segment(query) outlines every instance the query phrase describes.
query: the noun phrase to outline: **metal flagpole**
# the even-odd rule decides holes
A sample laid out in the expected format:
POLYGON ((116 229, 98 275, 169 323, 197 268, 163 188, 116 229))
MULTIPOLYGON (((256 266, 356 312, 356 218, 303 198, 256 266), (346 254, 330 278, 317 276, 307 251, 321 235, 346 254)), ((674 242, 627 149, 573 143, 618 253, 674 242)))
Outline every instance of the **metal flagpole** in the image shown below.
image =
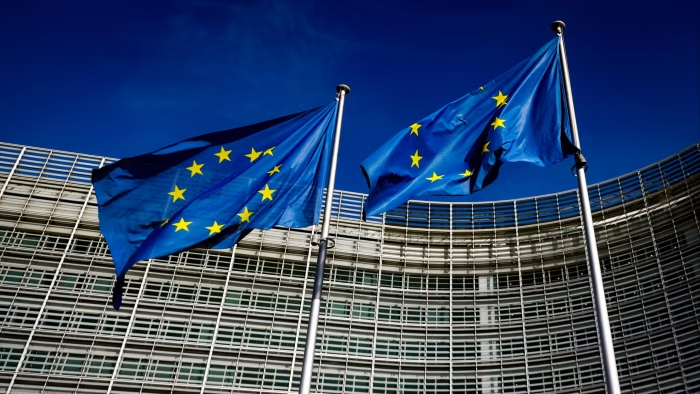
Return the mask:
POLYGON ((594 299, 594 306, 597 317, 597 328, 601 350, 601 358, 603 363, 604 375, 608 394, 620 394, 618 375, 607 308, 595 234, 593 224, 585 172, 587 168, 587 163, 580 151, 580 143, 576 120, 563 35, 565 24, 561 21, 556 21, 551 24, 552 29, 559 37, 559 44, 564 82, 565 86, 573 141, 579 151, 575 156, 576 175, 578 180, 579 191, 588 256, 589 270, 591 277, 591 286, 594 299))
POLYGON ((312 297, 312 301, 307 331, 305 351, 302 368, 301 380, 299 390, 299 394, 308 394, 310 389, 311 375, 313 367, 318 321, 319 317, 321 292, 323 284, 324 269, 328 244, 328 238, 336 172, 336 168, 342 122, 345 95, 349 93, 351 89, 346 85, 342 84, 337 86, 336 90, 339 96, 338 112, 335 130, 334 141, 330 169, 321 234, 319 242, 318 258, 316 267, 312 297))

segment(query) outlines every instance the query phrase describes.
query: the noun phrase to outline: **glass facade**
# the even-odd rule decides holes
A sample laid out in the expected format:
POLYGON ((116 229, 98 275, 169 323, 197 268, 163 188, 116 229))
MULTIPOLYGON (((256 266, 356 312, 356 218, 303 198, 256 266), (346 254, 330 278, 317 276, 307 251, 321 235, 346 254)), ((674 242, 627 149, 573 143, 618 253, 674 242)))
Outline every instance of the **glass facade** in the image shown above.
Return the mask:
MULTIPOLYGON (((95 196, 90 187, 90 170, 114 159, 0 143, 0 392, 12 385, 12 393, 284 393, 297 392, 306 331, 319 228, 255 231, 231 250, 197 250, 140 263, 128 273, 124 307, 116 313, 109 302, 114 273, 106 244, 99 234, 95 196)), ((330 230, 336 244, 329 252, 318 333, 312 393, 600 393, 605 391, 576 190, 521 200, 486 203, 432 203, 412 201, 382 216, 360 220, 365 195, 338 191, 334 197, 330 230)), ((700 392, 700 145, 695 145, 661 162, 589 188, 622 391, 640 393, 700 392)))

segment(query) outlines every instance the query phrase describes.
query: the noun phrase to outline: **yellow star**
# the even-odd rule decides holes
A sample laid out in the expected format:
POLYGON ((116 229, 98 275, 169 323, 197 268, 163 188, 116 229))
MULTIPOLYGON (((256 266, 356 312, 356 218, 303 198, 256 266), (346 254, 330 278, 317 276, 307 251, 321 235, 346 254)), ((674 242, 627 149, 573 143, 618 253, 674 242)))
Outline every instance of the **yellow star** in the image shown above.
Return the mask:
POLYGON ((263 195, 262 200, 263 201, 267 199, 273 200, 272 195, 276 190, 274 190, 270 189, 268 185, 266 183, 265 189, 257 191, 263 195))
POLYGON ((265 151, 264 151, 263 155, 268 155, 273 156, 273 150, 274 148, 275 150, 276 146, 274 146, 270 148, 265 151))
POLYGON ((483 85, 482 87, 481 85, 479 89, 483 91, 484 89, 483 85))
POLYGON ((418 155, 418 150, 416 150, 415 154, 412 156, 410 156, 412 160, 412 164, 411 167, 415 166, 419 168, 419 162, 423 157, 418 155))
POLYGON ((498 96, 492 97, 492 98, 496 100, 497 109, 498 107, 499 109, 502 105, 506 105, 507 103, 506 101, 508 97, 508 95, 504 95, 499 89, 499 93, 498 96))
POLYGON ((415 123, 409 127, 411 128, 410 135, 413 134, 415 134, 417 137, 418 135, 418 130, 422 125, 415 123))
POLYGON ((490 125, 494 126, 494 130, 495 130, 499 127, 501 127, 505 128, 504 122, 506 121, 506 120, 496 117, 495 121, 490 125))
POLYGON ((176 226, 176 232, 184 229, 185 231, 189 231, 187 226, 193 222, 186 222, 182 217, 178 223, 173 223, 173 226, 176 226))
POLYGON ((283 165, 282 164, 275 166, 272 170, 267 172, 271 177, 274 173, 279 173, 280 171, 280 167, 283 165))
POLYGON ((160 227, 162 227, 169 222, 170 218, 168 218, 162 223, 161 223, 160 227))
POLYGON ((186 189, 179 189, 177 185, 175 185, 175 189, 171 192, 167 193, 173 197, 173 202, 178 201, 176 200, 181 199, 185 200, 184 195, 184 191, 185 193, 186 189))
POLYGON ((489 147, 490 142, 488 142, 483 146, 482 150, 482 154, 488 152, 489 152, 488 145, 489 147))
POLYGON ((236 215, 241 217, 241 223, 246 222, 250 222, 250 216, 255 212, 250 212, 246 206, 244 209, 244 212, 242 213, 236 215))
POLYGON ((220 152, 215 154, 215 156, 219 157, 219 162, 220 164, 223 160, 227 160, 230 161, 229 154, 233 151, 231 150, 225 150, 223 146, 222 145, 220 152))
POLYGON ((468 177, 472 175, 473 173, 467 169, 466 169, 464 173, 458 174, 461 175, 463 177, 468 177))
POLYGON ((431 181, 431 183, 437 181, 435 180, 440 180, 445 176, 443 175, 437 175, 436 172, 433 172, 433 174, 430 178, 426 178, 426 179, 431 181))
POLYGON ((223 228, 224 224, 219 224, 215 221, 213 225, 210 227, 204 227, 209 230, 210 230, 209 236, 213 235, 215 233, 220 233, 222 228, 223 228))
POLYGON ((251 148, 251 152, 250 154, 246 154, 245 156, 250 158, 250 162, 252 162, 258 158, 261 154, 262 152, 255 151, 255 149, 253 148, 251 148))
POLYGON ((203 164, 197 164, 196 161, 193 161, 193 163, 191 167, 187 167, 187 169, 191 171, 191 177, 192 177, 196 174, 204 175, 203 174, 201 170, 201 168, 205 165, 203 164))

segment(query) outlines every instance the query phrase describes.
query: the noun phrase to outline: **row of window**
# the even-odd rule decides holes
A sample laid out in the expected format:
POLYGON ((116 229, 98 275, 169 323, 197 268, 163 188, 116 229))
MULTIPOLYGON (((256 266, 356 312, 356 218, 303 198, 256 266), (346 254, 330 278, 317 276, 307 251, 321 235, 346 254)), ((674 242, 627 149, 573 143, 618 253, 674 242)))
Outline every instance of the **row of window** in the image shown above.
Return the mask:
MULTIPOLYGON (((446 223, 451 217, 456 226, 482 228, 498 225, 512 225, 516 222, 515 204, 484 204, 465 206, 449 206, 413 202, 397 208, 387 214, 387 222, 399 225, 411 224, 422 227, 449 227, 446 223)), ((691 176, 697 171, 697 152, 691 149, 682 155, 641 171, 638 177, 634 175, 593 186, 591 200, 594 207, 609 207, 618 205, 631 198, 638 198, 643 190, 648 193, 660 190, 691 176)), ((14 178, 32 177, 36 176, 61 182, 70 181, 69 186, 90 182, 89 169, 98 166, 97 159, 70 155, 63 156, 60 168, 55 165, 57 154, 31 149, 26 152, 15 173, 14 178), (73 164, 76 159, 81 163, 76 169, 73 164)), ((521 223, 531 223, 541 220, 554 220, 578 214, 578 203, 575 193, 565 193, 555 196, 521 201, 517 202, 517 221, 521 223)), ((360 214, 355 207, 362 206, 363 196, 344 193, 339 191, 337 196, 353 209, 345 209, 343 215, 358 219, 360 214)), ((15 162, 18 152, 12 151, 4 154, 4 159, 9 163, 15 162)), ((340 214, 340 207, 334 209, 334 213, 340 214)))
MULTIPOLYGON (((338 267, 334 267, 326 271, 326 279, 329 285, 346 283, 397 289, 418 290, 472 291, 480 288, 478 275, 454 275, 450 281, 449 276, 419 275, 383 271, 380 276, 374 271, 354 270, 338 267)), ((526 270, 521 273, 495 273, 484 283, 487 287, 481 290, 513 289, 520 288, 521 282, 524 289, 533 286, 573 280, 588 276, 586 261, 571 265, 535 270, 526 270)), ((295 277, 301 279, 305 277, 307 268, 305 263, 288 263, 237 257, 233 263, 233 270, 238 271, 254 271, 274 277, 295 277)), ((41 239, 41 250, 58 250, 62 252, 65 247, 66 238, 48 235, 41 236, 33 234, 16 232, 8 233, 0 231, 0 244, 12 246, 38 247, 41 239)), ((23 275, 18 269, 6 274, 6 279, 0 272, 0 283, 19 283, 36 286, 44 285, 51 274, 33 270, 23 275)), ((76 238, 70 251, 75 253, 104 256, 105 244, 103 240, 92 240, 76 238)), ((224 263, 227 268, 230 264, 230 255, 188 252, 188 260, 199 260, 198 266, 206 266, 209 259, 224 263)), ((601 256, 601 264, 605 271, 624 265, 623 260, 629 262, 623 258, 625 252, 619 253, 610 253, 614 257, 601 256)), ((649 249, 642 257, 635 249, 627 253, 636 259, 653 257, 653 250, 649 249)), ((77 276, 75 290, 90 290, 89 286, 83 289, 76 287, 82 284, 77 276)), ((108 286, 108 279, 100 279, 100 287, 108 286)), ((61 285, 70 288, 69 282, 61 285)), ((693 234, 699 234, 695 228, 693 234)), ((170 256, 167 261, 176 257, 170 256)), ((65 283, 71 280, 67 277, 65 283)), ((103 288, 95 291, 105 291, 103 288)))
MULTIPOLYGON (((144 297, 148 298, 183 303, 201 303, 219 305, 223 294, 223 289, 169 282, 147 281, 144 297)), ((231 290, 227 295, 225 304, 239 307, 297 313, 302 302, 300 296, 231 290)), ((378 317, 381 320, 418 323, 449 323, 449 311, 444 307, 414 307, 398 305, 380 305, 378 317)), ((588 294, 569 296, 568 300, 564 298, 548 298, 546 302, 538 300, 525 303, 524 308, 526 320, 584 311, 590 309, 590 298, 588 294)), ((615 299, 617 304, 661 292, 661 282, 654 263, 649 268, 653 274, 638 280, 634 270, 624 286, 617 285, 608 291, 608 299, 615 299)), ((108 294, 113 280, 85 272, 81 273, 61 272, 56 287, 61 290, 108 294)), ((54 272, 31 267, 25 270, 15 267, 0 266, 0 283, 14 287, 21 285, 29 287, 48 286, 54 272)), ((367 303, 332 300, 323 306, 328 315, 374 320, 374 303, 367 303)), ((495 313, 495 321, 521 320, 522 316, 520 304, 507 304, 501 303, 496 306, 489 306, 495 313)), ((462 323, 473 324, 477 321, 478 311, 475 307, 462 308, 454 305, 452 313, 452 323, 462 323)), ((679 261, 665 266, 665 279, 668 285, 673 286, 678 282, 686 281, 687 274, 679 261)), ((460 302, 460 297, 454 294, 452 302, 460 302)), ((618 283, 625 277, 617 277, 613 280, 618 283)), ((308 312, 308 302, 304 302, 304 310, 308 312)), ((486 300, 480 300, 481 305, 486 300)))
MULTIPOLYGON (((475 306, 466 306, 454 305, 451 312, 447 306, 411 306, 403 304, 388 305, 380 302, 377 313, 377 319, 384 321, 420 324, 480 324, 522 320, 521 304, 503 304, 475 306)), ((299 296, 280 294, 267 294, 247 291, 229 290, 224 304, 249 309, 258 309, 297 313, 302 302, 299 296)), ((590 311, 590 294, 578 294, 565 298, 535 299, 527 301, 524 306, 525 320, 537 320, 544 318, 590 311)), ((332 317, 374 320, 376 304, 372 302, 368 303, 359 300, 345 301, 330 298, 321 305, 321 314, 332 317)), ((304 311, 308 312, 308 302, 304 302, 304 311)))
MULTIPOLYGON (((116 363, 117 355, 91 354, 76 354, 54 351, 32 350, 28 353, 20 371, 25 372, 45 373, 67 375, 76 375, 100 377, 111 377, 116 363)), ((14 371, 17 367, 22 351, 21 348, 0 347, 0 371, 14 371)))
MULTIPOLYGON (((110 377, 116 364, 116 357, 112 355, 70 353, 55 351, 31 350, 21 370, 26 372, 102 377, 110 377)), ((187 383, 202 383, 205 365, 185 361, 179 362, 174 359, 143 358, 125 357, 120 369, 119 378, 187 383)), ((213 363, 207 383, 211 385, 231 385, 244 387, 285 389, 289 381, 290 370, 286 369, 238 366, 213 363)), ((679 361, 677 351, 671 343, 660 347, 656 346, 644 352, 635 354, 625 353, 617 360, 621 377, 647 373, 648 370, 662 370, 676 365, 679 361)), ((591 374, 595 373, 594 369, 584 367, 577 370, 573 368, 530 373, 530 386, 533 391, 569 388, 578 386, 591 374)), ((404 390, 413 391, 413 384, 420 384, 421 378, 375 376, 374 389, 380 392, 394 392, 402 386, 404 390)), ((356 380, 364 382, 368 376, 353 376, 343 379, 338 375, 326 372, 320 375, 316 383, 327 391, 336 391, 336 386, 344 384, 352 389, 356 380)), ((20 348, 0 347, 0 371, 13 371, 17 366, 21 352, 20 348)), ((524 388, 525 376, 505 375, 499 382, 499 377, 486 377, 486 381, 499 383, 505 392, 520 392, 519 388, 524 388)), ((474 390, 478 384, 476 379, 456 379, 452 385, 453 389, 465 384, 474 390)), ((449 387, 449 379, 441 378, 436 380, 438 387, 444 384, 449 387)), ((695 351, 693 356, 685 362, 698 361, 699 355, 695 351)), ((692 338, 688 338, 688 348, 693 347, 692 338)), ((437 392, 427 387, 429 392, 437 392)))
MULTIPOLYGON (((520 304, 505 304, 474 306, 465 306, 454 304, 451 311, 445 306, 412 306, 399 304, 389 305, 380 302, 378 310, 373 302, 363 302, 359 300, 345 301, 331 298, 322 303, 321 315, 328 318, 359 319, 373 321, 376 313, 378 320, 407 324, 494 324, 508 322, 517 324, 522 319, 524 310, 525 321, 538 322, 543 319, 568 319, 570 315, 591 313, 590 294, 572 294, 567 298, 527 299, 522 308, 520 304)), ((302 297, 295 295, 262 293, 232 289, 226 294, 225 306, 251 310, 260 310, 297 315, 302 307, 302 297)), ((622 313, 628 310, 634 315, 639 315, 638 310, 645 307, 648 330, 668 324, 668 316, 660 317, 667 312, 665 301, 658 287, 656 292, 642 298, 635 294, 635 299, 629 300, 624 297, 624 288, 620 288, 617 292, 613 291, 609 298, 627 302, 611 304, 611 315, 613 319, 618 309, 622 313)), ((146 298, 152 298, 175 301, 179 304, 191 304, 196 297, 202 303, 220 304, 223 293, 221 289, 187 287, 177 284, 169 288, 167 282, 149 282, 145 294, 146 298)), ((693 303, 686 303, 683 297, 677 302, 673 302, 671 311, 676 319, 682 320, 693 314, 693 303)), ((20 311, 11 313, 8 309, 6 316, 24 324, 32 325, 36 315, 30 318, 20 311)), ((70 312, 60 312, 62 316, 55 316, 50 313, 45 318, 47 323, 65 321, 66 325, 70 319, 70 312)), ((92 319, 93 324, 83 322, 79 324, 94 327, 98 319, 96 311, 92 319)), ((304 303, 304 312, 308 314, 309 300, 304 303)), ((99 284, 95 281, 84 281, 95 287, 99 284)), ((102 289, 106 294, 108 289, 104 283, 102 289)), ((645 325, 635 327, 643 330, 645 325)), ((77 312, 79 317, 84 312, 77 312)), ((69 278, 75 279, 72 273, 69 278)))
MULTIPOLYGON (((526 378, 524 374, 510 374, 498 375, 479 373, 473 371, 455 371, 452 381, 447 376, 426 377, 420 372, 409 373, 396 371, 391 374, 378 374, 373 377, 372 392, 389 394, 402 393, 428 393, 471 392, 480 389, 496 388, 505 393, 525 393, 526 378)), ((22 372, 70 376, 110 378, 116 365, 116 357, 100 354, 87 354, 40 350, 30 350, 21 369, 22 372)), ((222 363, 215 360, 211 363, 206 385, 216 386, 286 390, 292 377, 292 387, 296 389, 298 382, 298 371, 294 376, 288 368, 269 365, 250 366, 239 363, 222 363)), ((206 364, 184 360, 157 358, 140 358, 126 355, 121 363, 117 379, 196 384, 203 384, 206 364)), ((593 382, 601 373, 593 366, 583 366, 579 368, 566 368, 530 373, 530 389, 535 392, 574 388, 593 382)), ((328 393, 369 393, 370 379, 369 373, 344 373, 321 369, 313 379, 312 390, 328 393)), ((0 371, 11 371, 16 368, 21 349, 0 347, 0 371)))
MULTIPOLYGON (((667 337, 668 328, 673 326, 677 331, 684 327, 693 327, 693 308, 691 302, 682 305, 688 312, 684 320, 670 321, 667 310, 656 311, 650 314, 630 316, 622 322, 612 314, 611 329, 615 340, 640 338, 644 339, 642 343, 628 342, 627 348, 646 347, 647 334, 659 340, 667 337)), ((107 335, 124 335, 128 318, 122 314, 104 315, 98 312, 62 311, 49 309, 38 327, 45 329, 107 335)), ((490 334, 453 328, 452 359, 476 359, 480 358, 520 356, 524 352, 522 341, 517 332, 511 333, 517 337, 493 340, 490 334), (485 353, 479 348, 485 344, 494 349, 485 353)), ((213 324, 188 320, 183 321, 155 318, 149 319, 138 316, 133 328, 131 336, 159 340, 210 343, 214 332, 213 324)), ((222 322, 216 341, 218 345, 238 347, 252 347, 295 350, 296 331, 292 328, 258 328, 251 326, 234 326, 222 322)), ((449 341, 431 334, 430 338, 410 339, 415 333, 406 332, 406 338, 386 338, 386 333, 380 332, 376 346, 376 356, 382 358, 437 359, 449 359, 449 341)), ((582 348, 596 345, 597 338, 594 327, 577 327, 572 331, 566 326, 540 334, 528 329, 527 337, 527 350, 529 355, 554 353, 574 348, 582 348)), ((370 356, 372 347, 371 330, 368 336, 338 335, 330 332, 326 334, 322 325, 319 337, 319 347, 330 353, 347 354, 358 356, 370 356)), ((38 312, 38 306, 30 308, 14 305, 0 308, 0 314, 5 316, 2 325, 6 327, 32 327, 38 312)), ((690 331, 697 333, 697 327, 690 331)))
MULTIPOLYGON (((29 287, 49 287, 53 278, 55 271, 41 269, 37 267, 28 266, 26 269, 17 267, 0 266, 0 284, 16 287, 22 286, 29 287)), ((60 276, 57 283, 57 289, 69 291, 96 293, 102 293, 106 294, 110 292, 113 280, 114 279, 96 275, 86 272, 79 273, 67 272, 60 272, 60 276)))
MULTIPOLYGON (((522 337, 494 339, 491 334, 477 335, 474 331, 467 333, 462 330, 455 330, 451 346, 448 333, 442 335, 413 333, 402 338, 397 334, 388 338, 388 333, 380 332, 376 342, 376 357, 389 358, 449 360, 451 351, 453 359, 489 359, 522 356, 524 352, 522 337)), ((298 338, 296 330, 284 327, 258 328, 251 325, 234 326, 227 323, 221 323, 216 340, 217 345, 246 348, 253 347, 264 349, 282 349, 293 351, 303 347, 303 338, 298 338), (296 339, 302 343, 295 346, 296 339)), ((211 343, 214 333, 214 324, 188 320, 182 321, 138 316, 132 328, 131 336, 161 341, 211 343)), ((39 327, 45 329, 94 334, 123 335, 118 329, 124 329, 123 322, 113 321, 96 313, 48 310, 39 327)), ((596 341, 595 330, 581 327, 575 330, 527 337, 528 352, 533 354, 555 352, 595 345, 596 341)), ((364 336, 340 335, 325 331, 322 325, 318 339, 318 348, 330 353, 358 356, 372 356, 372 332, 367 332, 364 336)), ((28 328, 32 326, 39 309, 14 306, 8 310, 3 326, 28 328)))

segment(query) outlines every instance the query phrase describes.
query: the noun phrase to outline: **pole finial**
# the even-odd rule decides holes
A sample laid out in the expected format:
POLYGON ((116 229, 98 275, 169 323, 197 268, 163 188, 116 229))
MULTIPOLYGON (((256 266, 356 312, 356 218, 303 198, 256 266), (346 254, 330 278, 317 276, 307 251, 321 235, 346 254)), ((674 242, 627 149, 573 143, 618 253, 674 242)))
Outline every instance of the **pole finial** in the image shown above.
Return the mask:
POLYGON ((554 21, 551 25, 551 29, 558 35, 561 35, 566 27, 564 22, 559 20, 556 20, 558 21, 554 21))
POLYGON ((336 87, 336 91, 339 95, 341 91, 345 91, 345 93, 346 95, 350 93, 351 90, 350 90, 349 86, 348 86, 344 84, 341 84, 336 87))

